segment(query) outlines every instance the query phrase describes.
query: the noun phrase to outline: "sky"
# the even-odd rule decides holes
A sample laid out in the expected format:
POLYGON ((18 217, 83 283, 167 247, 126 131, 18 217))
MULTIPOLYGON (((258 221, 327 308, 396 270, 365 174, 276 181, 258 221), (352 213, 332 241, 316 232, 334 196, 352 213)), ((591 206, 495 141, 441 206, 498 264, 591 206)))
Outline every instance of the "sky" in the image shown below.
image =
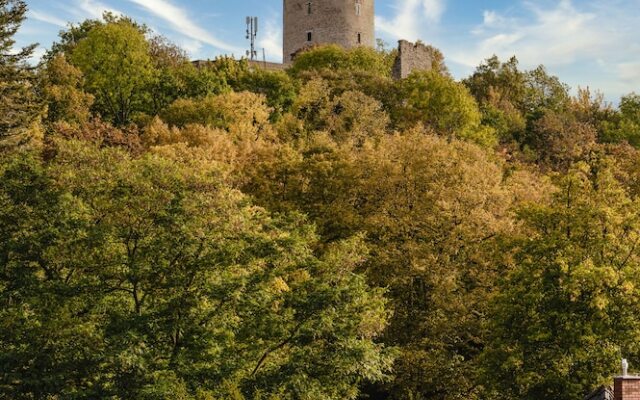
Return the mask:
MULTIPOLYGON (((469 75, 485 59, 495 54, 505 60, 514 55, 518 57, 522 68, 530 69, 542 64, 575 90, 579 87, 602 91, 613 103, 622 95, 640 91, 640 0, 376 0, 376 36, 394 47, 398 39, 421 40, 437 47, 444 53, 448 67, 456 78, 461 79, 469 75)), ((39 58, 56 38, 59 31, 70 23, 77 23, 88 18, 99 18, 105 10, 127 15, 143 23, 185 49, 193 59, 209 59, 221 54, 243 55, 248 45, 245 35, 245 16, 259 16, 258 46, 265 49, 267 60, 282 61, 282 0, 26 0, 29 7, 28 18, 18 35, 18 45, 41 43, 33 58, 39 58)))

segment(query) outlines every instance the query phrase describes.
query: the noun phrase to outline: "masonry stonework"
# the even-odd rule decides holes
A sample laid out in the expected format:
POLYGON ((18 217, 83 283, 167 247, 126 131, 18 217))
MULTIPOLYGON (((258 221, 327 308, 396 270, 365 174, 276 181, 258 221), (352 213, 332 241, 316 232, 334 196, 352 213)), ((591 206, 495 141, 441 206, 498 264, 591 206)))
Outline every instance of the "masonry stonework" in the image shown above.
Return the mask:
POLYGON ((336 44, 348 49, 359 46, 375 47, 375 9, 374 0, 284 0, 283 17, 284 21, 283 36, 283 60, 285 64, 291 63, 293 57, 299 50, 321 44, 336 44))
POLYGON ((405 40, 399 40, 398 53, 393 69, 393 75, 395 79, 403 79, 410 75, 412 71, 421 70, 431 70, 433 63, 433 54, 431 49, 427 46, 419 42, 414 44, 405 40))
MULTIPOLYGON (((283 64, 272 63, 268 62, 248 61, 251 69, 284 70, 290 66, 296 54, 306 49, 317 45, 334 44, 349 49, 360 46, 375 47, 375 0, 283 0, 283 64)), ((393 69, 393 78, 398 79, 406 78, 412 71, 421 70, 431 70, 433 66, 433 48, 418 42, 414 44, 404 40, 399 40, 398 53, 393 69)), ((211 65, 210 61, 194 61, 194 65, 201 69, 211 65)))
POLYGON ((634 376, 624 376, 622 377, 616 377, 614 380, 614 400, 640 400, 640 377, 634 376))

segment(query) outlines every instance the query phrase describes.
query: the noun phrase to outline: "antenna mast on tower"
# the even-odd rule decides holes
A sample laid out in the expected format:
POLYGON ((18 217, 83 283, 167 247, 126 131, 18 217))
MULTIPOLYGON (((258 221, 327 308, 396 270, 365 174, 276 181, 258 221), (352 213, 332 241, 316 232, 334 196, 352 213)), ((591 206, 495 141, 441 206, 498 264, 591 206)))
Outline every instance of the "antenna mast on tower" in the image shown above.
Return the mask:
POLYGON ((247 55, 250 60, 254 60, 257 56, 257 52, 255 48, 256 40, 258 29, 258 17, 253 17, 247 16, 246 19, 247 28, 246 35, 246 39, 250 41, 250 50, 247 51, 247 55))

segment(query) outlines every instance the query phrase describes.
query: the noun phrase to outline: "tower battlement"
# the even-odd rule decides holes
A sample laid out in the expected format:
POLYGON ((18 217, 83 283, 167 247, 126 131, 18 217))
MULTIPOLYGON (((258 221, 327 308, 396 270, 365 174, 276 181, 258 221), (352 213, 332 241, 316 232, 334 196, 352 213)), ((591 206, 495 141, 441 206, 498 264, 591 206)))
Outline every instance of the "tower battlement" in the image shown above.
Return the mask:
POLYGON ((393 67, 393 75, 395 79, 403 79, 409 76, 414 70, 431 70, 434 61, 433 54, 433 49, 420 42, 412 43, 405 40, 400 40, 398 44, 398 54, 393 67))
POLYGON ((284 0, 283 17, 284 22, 283 37, 283 60, 285 64, 291 63, 293 57, 299 50, 316 45, 327 44, 337 44, 347 49, 359 46, 375 47, 375 9, 374 0, 284 0))

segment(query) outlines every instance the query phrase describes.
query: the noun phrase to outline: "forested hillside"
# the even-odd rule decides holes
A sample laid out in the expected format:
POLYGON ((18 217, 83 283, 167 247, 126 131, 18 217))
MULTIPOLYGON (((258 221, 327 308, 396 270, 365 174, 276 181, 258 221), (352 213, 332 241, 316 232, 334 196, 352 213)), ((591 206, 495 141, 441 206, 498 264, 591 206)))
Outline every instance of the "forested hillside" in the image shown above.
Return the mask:
POLYGON ((390 77, 395 51, 320 47, 301 53, 287 72, 251 68, 247 61, 222 57, 196 68, 184 51, 134 21, 109 14, 66 29, 36 68, 26 62, 34 48, 14 52, 14 35, 27 14, 21 0, 0 0, 0 383, 0 399, 291 400, 391 399, 396 400, 577 400, 615 375, 621 357, 640 367, 640 94, 629 94, 614 107, 584 87, 573 92, 543 67, 524 71, 515 59, 488 58, 465 80, 452 79, 438 50, 433 70, 395 81, 390 77))

